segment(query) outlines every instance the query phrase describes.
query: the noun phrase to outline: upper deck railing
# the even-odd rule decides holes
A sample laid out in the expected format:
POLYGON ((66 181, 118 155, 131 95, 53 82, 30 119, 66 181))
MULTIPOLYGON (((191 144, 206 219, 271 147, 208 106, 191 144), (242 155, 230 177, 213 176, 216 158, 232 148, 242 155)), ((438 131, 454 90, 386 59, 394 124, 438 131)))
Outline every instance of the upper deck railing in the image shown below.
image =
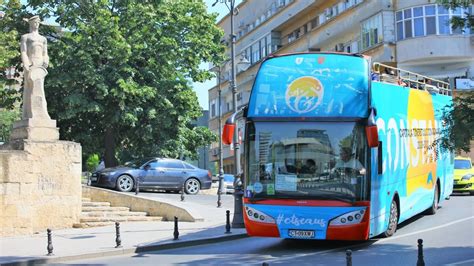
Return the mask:
POLYGON ((452 95, 449 83, 426 76, 397 68, 387 65, 376 62, 374 62, 372 72, 378 75, 377 79, 378 81, 396 84, 407 87, 428 91, 432 93, 437 93, 445 95, 452 95))

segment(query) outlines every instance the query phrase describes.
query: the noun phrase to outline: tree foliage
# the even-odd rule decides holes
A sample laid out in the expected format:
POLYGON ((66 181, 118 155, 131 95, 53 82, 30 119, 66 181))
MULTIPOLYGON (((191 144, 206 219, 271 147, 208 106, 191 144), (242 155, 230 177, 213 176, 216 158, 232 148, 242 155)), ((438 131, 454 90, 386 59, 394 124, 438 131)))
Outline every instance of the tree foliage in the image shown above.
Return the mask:
POLYGON ((220 44, 222 32, 215 24, 215 15, 206 13, 206 7, 202 1, 177 0, 173 1, 138 1, 110 0, 88 1, 30 0, 29 6, 44 18, 53 17, 64 30, 59 32, 46 28, 49 43, 50 65, 45 87, 50 115, 57 120, 62 138, 82 143, 84 155, 95 153, 104 154, 106 167, 116 165, 118 159, 126 160, 132 157, 150 156, 185 157, 195 158, 197 148, 210 143, 216 138, 207 128, 195 127, 190 123, 202 114, 196 95, 190 86, 191 80, 200 82, 212 77, 209 72, 198 68, 201 61, 216 62, 222 60, 223 48, 220 44))
POLYGON ((441 140, 442 147, 451 150, 459 152, 461 151, 468 152, 470 151, 470 144, 474 136, 474 92, 470 91, 470 92, 459 93, 453 100, 453 104, 447 108, 443 115, 443 120, 447 123, 442 133, 443 137, 441 140))
MULTIPOLYGON (((441 141, 442 147, 459 152, 461 151, 470 152, 470 144, 474 137, 474 91, 468 91, 466 92, 458 93, 453 99, 453 104, 447 108, 443 115, 446 124, 441 141)), ((468 27, 473 33, 474 29, 474 16, 466 11, 463 17, 456 16, 451 19, 451 24, 453 29, 459 28, 463 29, 468 27)), ((460 8, 465 8, 467 11, 472 5, 472 0, 439 0, 438 2, 447 8, 453 9, 460 8)))
POLYGON ((464 13, 463 17, 457 16, 453 16, 451 20, 451 24, 453 29, 459 28, 462 29, 467 28, 471 29, 471 33, 473 29, 474 31, 474 18, 473 14, 469 13, 469 9, 473 3, 472 4, 472 0, 438 0, 438 4, 439 3, 445 7, 454 10, 458 8, 463 8, 466 10, 468 10, 464 13))
POLYGON ((18 23, 20 17, 27 13, 18 0, 11 1, 0 1, 0 10, 4 16, 0 20, 0 107, 0 141, 5 142, 8 140, 13 122, 19 119, 20 115, 19 106, 19 101, 21 97, 20 85, 18 82, 20 76, 18 70, 22 68, 19 63, 19 59, 20 55, 18 41, 20 37, 18 29, 22 29, 22 25, 18 23))

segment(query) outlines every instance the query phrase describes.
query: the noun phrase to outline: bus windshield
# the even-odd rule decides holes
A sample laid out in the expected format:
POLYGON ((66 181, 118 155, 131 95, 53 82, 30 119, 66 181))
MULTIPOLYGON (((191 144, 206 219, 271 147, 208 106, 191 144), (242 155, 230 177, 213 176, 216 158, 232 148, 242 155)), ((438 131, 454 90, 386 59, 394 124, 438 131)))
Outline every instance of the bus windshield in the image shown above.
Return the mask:
POLYGON ((247 159, 248 157, 245 193, 246 197, 258 199, 263 198, 296 198, 338 200, 352 202, 368 199, 368 183, 366 171, 367 165, 367 146, 363 126, 355 122, 257 122, 248 124, 247 159))

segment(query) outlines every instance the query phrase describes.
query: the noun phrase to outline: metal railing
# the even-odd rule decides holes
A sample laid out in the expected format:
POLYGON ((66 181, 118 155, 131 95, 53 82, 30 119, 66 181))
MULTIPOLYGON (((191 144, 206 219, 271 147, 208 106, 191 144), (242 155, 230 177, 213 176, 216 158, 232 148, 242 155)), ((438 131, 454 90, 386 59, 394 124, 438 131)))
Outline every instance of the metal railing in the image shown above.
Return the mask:
POLYGON ((437 93, 445 95, 452 95, 449 83, 416 73, 405 70, 376 62, 373 65, 372 72, 378 75, 377 79, 381 82, 396 84, 406 87, 437 93))

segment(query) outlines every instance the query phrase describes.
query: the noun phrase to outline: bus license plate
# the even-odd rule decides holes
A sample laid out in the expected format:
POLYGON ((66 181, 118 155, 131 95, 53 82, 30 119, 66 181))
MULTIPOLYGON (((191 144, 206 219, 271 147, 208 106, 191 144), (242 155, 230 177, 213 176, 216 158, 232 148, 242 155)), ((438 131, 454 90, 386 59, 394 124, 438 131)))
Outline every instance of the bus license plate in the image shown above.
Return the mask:
POLYGON ((295 238, 315 238, 315 231, 313 230, 299 230, 289 229, 288 234, 290 237, 295 238))

